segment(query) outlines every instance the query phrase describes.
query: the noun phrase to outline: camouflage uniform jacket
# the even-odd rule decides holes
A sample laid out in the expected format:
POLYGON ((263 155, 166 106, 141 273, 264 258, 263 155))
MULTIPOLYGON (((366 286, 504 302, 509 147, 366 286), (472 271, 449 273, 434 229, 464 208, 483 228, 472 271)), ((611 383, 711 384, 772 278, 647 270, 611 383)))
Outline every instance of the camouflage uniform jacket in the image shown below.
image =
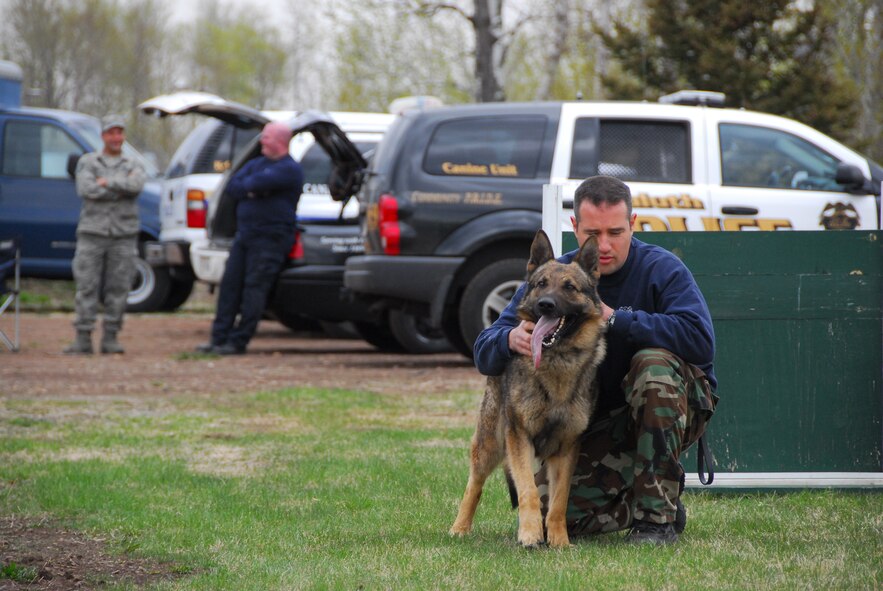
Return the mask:
POLYGON ((89 234, 110 237, 125 237, 137 235, 139 229, 137 197, 144 185, 146 178, 145 171, 139 163, 124 155, 112 156, 99 152, 94 152, 83 155, 77 164, 76 177, 77 194, 83 199, 77 231, 78 234, 89 234), (98 184, 97 178, 107 178, 107 184, 104 188, 98 184))

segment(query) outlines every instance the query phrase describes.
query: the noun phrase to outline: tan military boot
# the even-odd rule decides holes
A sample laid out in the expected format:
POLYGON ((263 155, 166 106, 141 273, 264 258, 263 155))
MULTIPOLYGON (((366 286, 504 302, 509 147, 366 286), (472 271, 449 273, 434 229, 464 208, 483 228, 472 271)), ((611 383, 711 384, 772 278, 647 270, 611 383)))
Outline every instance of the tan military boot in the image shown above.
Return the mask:
POLYGON ((117 332, 113 331, 105 330, 101 343, 101 354, 121 354, 125 353, 125 349, 120 344, 117 339, 117 332))
POLYGON ((71 344, 65 348, 63 352, 70 355, 89 355, 93 353, 93 347, 91 337, 91 332, 81 330, 77 332, 76 340, 71 344))

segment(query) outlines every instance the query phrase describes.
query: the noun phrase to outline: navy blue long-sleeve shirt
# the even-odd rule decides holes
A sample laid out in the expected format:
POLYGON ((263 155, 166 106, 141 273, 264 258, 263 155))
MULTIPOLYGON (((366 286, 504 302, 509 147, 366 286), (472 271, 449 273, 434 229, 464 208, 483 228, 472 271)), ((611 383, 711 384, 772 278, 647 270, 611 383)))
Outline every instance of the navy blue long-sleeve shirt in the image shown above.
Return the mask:
MULTIPOLYGON (((625 404, 621 383, 629 369, 631 359, 638 350, 651 347, 669 350, 685 361, 699 367, 706 375, 712 388, 718 388, 713 366, 715 347, 713 326, 707 305, 691 273, 677 257, 663 248, 645 243, 632 236, 629 254, 624 265, 614 273, 601 276, 598 291, 603 302, 615 310, 615 319, 607 334, 607 355, 598 372, 601 391, 598 410, 604 412, 625 404)), ((509 332, 520 323, 515 311, 526 289, 522 285, 496 322, 481 333, 474 346, 475 365, 483 375, 500 375, 513 355, 508 346, 509 332)), ((570 263, 578 251, 572 251, 559 258, 562 263, 570 263)))
POLYGON ((237 230, 244 234, 276 230, 293 231, 295 225, 297 205, 302 191, 304 175, 301 166, 287 154, 278 160, 272 160, 262 156, 252 159, 232 176, 225 191, 236 199, 237 230))

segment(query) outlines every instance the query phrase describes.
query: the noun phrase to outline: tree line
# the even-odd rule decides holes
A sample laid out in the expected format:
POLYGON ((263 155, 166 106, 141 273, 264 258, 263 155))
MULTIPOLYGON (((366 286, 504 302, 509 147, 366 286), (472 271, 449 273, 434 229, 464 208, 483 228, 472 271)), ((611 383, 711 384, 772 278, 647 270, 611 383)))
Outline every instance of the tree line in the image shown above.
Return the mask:
POLYGON ((82 111, 97 115, 115 111, 129 117, 132 141, 167 160, 190 127, 178 121, 152 121, 136 113, 137 104, 152 96, 180 89, 202 90, 260 108, 385 111, 392 100, 405 95, 435 95, 450 104, 498 100, 601 99, 656 100, 660 95, 687 88, 725 92, 729 107, 754 109, 789 116, 824 131, 881 162, 883 156, 883 0, 767 0, 763 3, 727 0, 290 0, 281 11, 270 12, 258 2, 242 5, 225 0, 200 0, 193 22, 174 22, 170 0, 2 0, 0 58, 18 63, 24 71, 24 104, 82 111))

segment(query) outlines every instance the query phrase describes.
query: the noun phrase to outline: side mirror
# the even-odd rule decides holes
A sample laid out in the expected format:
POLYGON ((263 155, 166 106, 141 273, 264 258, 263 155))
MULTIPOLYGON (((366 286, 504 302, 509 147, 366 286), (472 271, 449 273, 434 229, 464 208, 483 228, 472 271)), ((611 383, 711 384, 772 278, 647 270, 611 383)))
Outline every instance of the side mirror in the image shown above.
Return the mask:
POLYGON ((855 165, 842 162, 838 164, 835 177, 836 182, 846 187, 847 191, 854 193, 868 193, 865 187, 868 182, 859 168, 855 165))
POLYGON ((74 179, 76 175, 76 170, 78 162, 81 156, 80 154, 73 154, 73 153, 68 156, 66 169, 69 176, 74 179))

